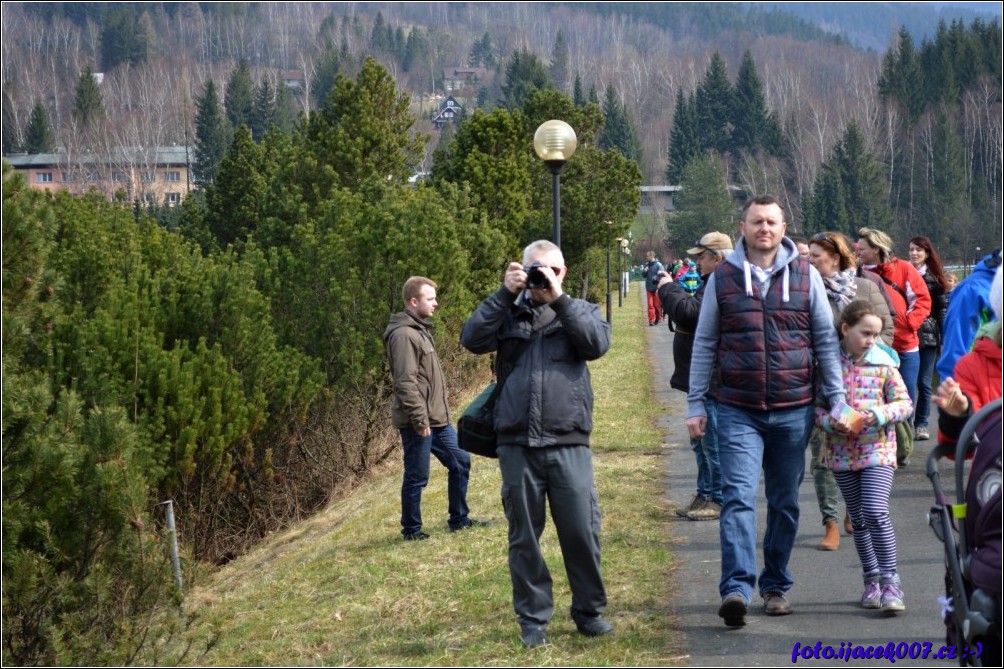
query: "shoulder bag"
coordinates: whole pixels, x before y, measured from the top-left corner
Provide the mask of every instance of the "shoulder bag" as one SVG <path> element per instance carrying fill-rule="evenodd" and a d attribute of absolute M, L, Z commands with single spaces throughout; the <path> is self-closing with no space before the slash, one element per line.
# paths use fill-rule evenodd
<path fill-rule="evenodd" d="M 468 406 L 458 420 L 457 432 L 459 446 L 470 453 L 490 458 L 497 458 L 497 435 L 494 425 L 494 407 L 512 368 L 512 364 L 497 362 L 496 373 L 497 381 L 489 384 Z M 520 342 L 513 354 L 511 360 L 518 358 L 527 342 Z"/>

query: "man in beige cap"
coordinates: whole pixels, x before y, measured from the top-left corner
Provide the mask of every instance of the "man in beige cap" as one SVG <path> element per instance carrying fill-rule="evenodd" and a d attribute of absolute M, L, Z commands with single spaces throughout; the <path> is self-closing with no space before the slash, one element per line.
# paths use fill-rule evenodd
<path fill-rule="evenodd" d="M 690 362 L 697 323 L 708 277 L 733 249 L 732 241 L 727 235 L 719 232 L 711 232 L 704 235 L 695 247 L 687 250 L 687 255 L 696 259 L 701 281 L 696 293 L 691 294 L 664 272 L 657 287 L 664 315 L 675 333 L 673 346 L 674 372 L 670 380 L 670 387 L 689 393 Z M 718 519 L 723 501 L 717 437 L 717 407 L 713 398 L 716 387 L 713 382 L 706 402 L 709 427 L 702 437 L 690 439 L 696 457 L 697 467 L 697 490 L 690 504 L 677 509 L 676 514 L 694 521 Z"/>

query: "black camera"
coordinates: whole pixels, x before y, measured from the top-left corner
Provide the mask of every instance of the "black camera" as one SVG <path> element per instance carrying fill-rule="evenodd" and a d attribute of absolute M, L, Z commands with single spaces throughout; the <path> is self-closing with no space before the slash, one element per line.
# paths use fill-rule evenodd
<path fill-rule="evenodd" d="M 547 276 L 541 270 L 541 262 L 533 262 L 526 270 L 527 276 L 527 280 L 526 284 L 528 289 L 546 289 L 550 288 L 550 282 Z"/>

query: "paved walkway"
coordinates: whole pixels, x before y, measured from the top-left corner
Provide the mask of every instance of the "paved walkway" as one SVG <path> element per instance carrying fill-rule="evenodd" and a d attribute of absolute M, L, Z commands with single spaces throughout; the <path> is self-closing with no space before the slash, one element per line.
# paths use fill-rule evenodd
<path fill-rule="evenodd" d="M 807 474 L 800 491 L 801 525 L 790 565 L 796 583 L 789 595 L 794 607 L 791 616 L 767 617 L 762 613 L 762 600 L 754 598 L 745 628 L 728 629 L 718 616 L 720 571 L 719 522 L 713 521 L 695 522 L 673 516 L 672 535 L 678 596 L 675 603 L 676 627 L 686 635 L 691 664 L 701 666 L 791 666 L 793 644 L 814 645 L 818 640 L 839 650 L 841 644 L 882 645 L 892 642 L 931 643 L 935 654 L 944 642 L 946 630 L 940 620 L 938 599 L 943 593 L 943 548 L 927 525 L 926 515 L 933 501 L 932 487 L 923 472 L 926 456 L 934 441 L 919 442 L 910 466 L 897 471 L 892 498 L 892 515 L 897 535 L 899 563 L 907 610 L 896 616 L 860 609 L 858 602 L 862 589 L 860 566 L 851 537 L 842 534 L 839 550 L 825 553 L 814 548 L 822 536 L 821 520 L 808 467 L 809 453 L 806 449 Z M 668 471 L 668 497 L 675 505 L 688 504 L 695 490 L 696 466 L 685 423 L 686 413 L 685 395 L 668 387 L 673 368 L 672 335 L 664 324 L 648 328 L 648 340 L 653 367 L 655 394 L 667 409 L 659 423 L 665 434 Z M 883 666 L 888 660 L 797 660 L 799 665 Z M 958 664 L 949 660 L 914 659 L 897 660 L 896 666 Z M 758 529 L 761 542 L 767 513 L 761 485 L 758 509 Z"/>

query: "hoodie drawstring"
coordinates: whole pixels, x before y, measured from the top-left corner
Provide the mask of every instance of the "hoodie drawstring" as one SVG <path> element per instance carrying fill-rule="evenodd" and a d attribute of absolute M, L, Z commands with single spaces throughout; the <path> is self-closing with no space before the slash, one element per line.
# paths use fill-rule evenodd
<path fill-rule="evenodd" d="M 787 264 L 782 268 L 782 301 L 787 304 L 790 300 L 790 270 Z M 744 259 L 743 263 L 745 287 L 746 297 L 753 297 L 752 280 L 752 273 L 751 266 L 748 260 Z"/>

